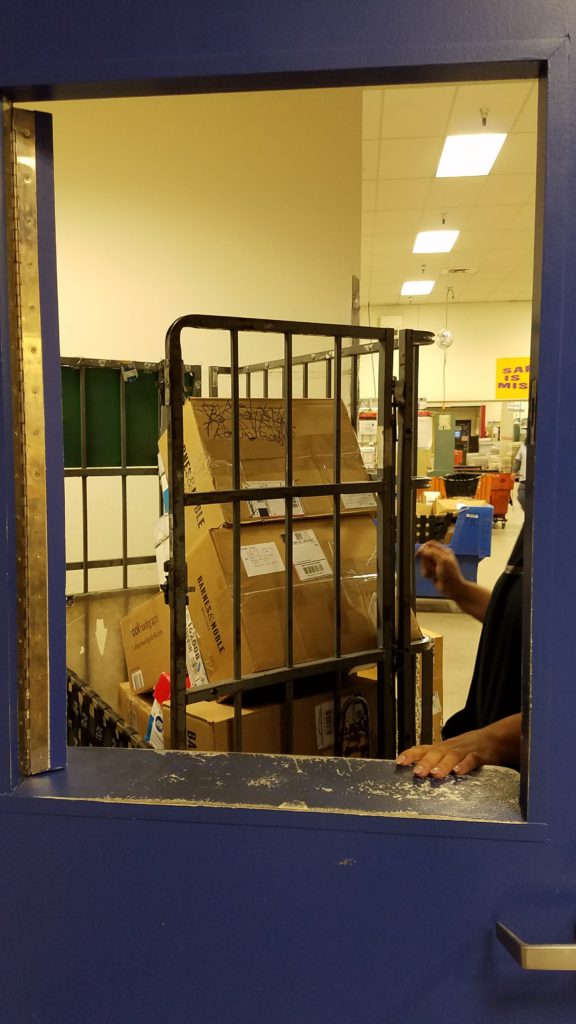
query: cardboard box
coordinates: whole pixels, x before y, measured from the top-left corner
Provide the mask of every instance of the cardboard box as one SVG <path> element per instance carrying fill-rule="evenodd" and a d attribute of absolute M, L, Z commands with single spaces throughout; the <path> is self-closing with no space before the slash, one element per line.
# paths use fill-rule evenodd
<path fill-rule="evenodd" d="M 186 492 L 224 490 L 232 488 L 232 404 L 230 399 L 197 398 L 186 401 L 183 412 L 184 432 L 184 484 Z M 283 399 L 254 398 L 240 400 L 240 478 L 242 487 L 267 487 L 283 485 L 285 481 L 285 410 Z M 317 485 L 333 482 L 334 433 L 333 402 L 329 399 L 295 399 L 292 404 L 293 466 L 293 485 Z M 341 481 L 346 482 L 368 482 L 369 478 L 346 408 L 342 402 L 341 433 Z M 186 506 L 186 528 L 187 544 L 192 543 L 195 534 L 232 524 L 232 504 Z M 248 523 L 284 518 L 284 499 L 241 503 L 241 522 Z M 295 517 L 332 515 L 333 501 L 329 495 L 294 499 L 293 512 Z M 341 508 L 344 513 L 376 509 L 376 500 L 371 494 L 343 495 Z M 167 434 L 159 439 L 160 460 L 168 468 Z"/>
<path fill-rule="evenodd" d="M 424 634 L 433 640 L 433 742 L 440 742 L 443 719 L 443 636 L 427 629 Z M 420 738 L 421 718 L 421 655 L 417 655 L 416 664 L 416 733 L 418 743 Z M 376 666 L 360 669 L 356 674 L 357 680 L 376 680 Z"/>
<path fill-rule="evenodd" d="M 188 674 L 193 686 L 220 682 L 233 678 L 232 601 L 232 531 L 222 527 L 203 536 L 188 555 L 187 662 Z M 281 667 L 286 662 L 284 648 L 285 558 L 283 525 L 270 523 L 241 528 L 241 617 L 242 671 L 244 675 Z M 307 520 L 305 529 L 295 530 L 293 551 L 294 661 L 299 663 L 333 656 L 334 615 L 333 600 L 333 549 L 332 520 Z M 341 520 L 341 648 L 343 654 L 372 649 L 376 644 L 376 529 L 370 517 L 358 516 Z M 128 675 L 135 693 L 151 692 L 161 673 L 170 670 L 169 611 L 160 592 L 120 620 Z M 413 619 L 413 639 L 421 635 L 418 625 Z"/>
<path fill-rule="evenodd" d="M 460 509 L 464 507 L 479 506 L 485 506 L 489 503 L 480 499 L 461 497 L 456 497 L 452 498 L 437 498 L 434 504 L 435 514 L 440 515 L 447 513 L 457 514 Z"/>
<path fill-rule="evenodd" d="M 159 592 L 138 606 L 120 620 L 120 626 L 128 675 L 134 693 L 142 694 L 152 692 L 161 674 L 170 671 L 170 614 L 163 592 Z M 205 685 L 208 681 L 204 668 L 196 634 L 191 621 L 189 610 L 186 609 L 186 658 L 187 672 L 192 686 Z"/>
<path fill-rule="evenodd" d="M 241 616 L 242 672 L 246 674 L 277 668 L 284 664 L 285 552 L 283 523 L 268 523 L 243 527 L 241 533 Z M 211 683 L 233 678 L 232 561 L 232 531 L 221 527 L 203 535 L 188 554 L 189 612 L 196 631 L 206 673 Z M 309 520 L 294 532 L 292 581 L 293 586 L 294 662 L 298 663 L 330 657 L 333 653 L 334 618 L 333 543 L 331 519 Z M 341 520 L 341 653 L 366 650 L 375 646 L 376 529 L 369 516 L 356 516 Z"/>
<path fill-rule="evenodd" d="M 376 686 L 371 678 L 350 677 L 342 685 L 341 702 L 343 745 L 343 756 L 376 756 L 377 744 L 377 707 Z M 324 756 L 332 756 L 334 752 L 334 707 L 333 694 L 326 689 L 318 693 L 297 698 L 293 704 L 293 722 L 294 754 Z M 232 746 L 234 709 L 231 705 L 214 702 L 199 702 L 187 707 L 187 745 L 189 750 L 230 751 Z M 242 708 L 242 750 L 247 753 L 281 753 L 283 749 L 283 706 L 280 702 L 252 708 Z M 163 705 L 163 729 L 166 748 L 170 747 L 170 701 Z"/>
<path fill-rule="evenodd" d="M 137 732 L 143 739 L 146 735 L 153 702 L 152 696 L 140 696 L 133 693 L 130 682 L 123 682 L 118 685 L 118 696 L 116 701 L 117 711 L 127 724 Z"/>

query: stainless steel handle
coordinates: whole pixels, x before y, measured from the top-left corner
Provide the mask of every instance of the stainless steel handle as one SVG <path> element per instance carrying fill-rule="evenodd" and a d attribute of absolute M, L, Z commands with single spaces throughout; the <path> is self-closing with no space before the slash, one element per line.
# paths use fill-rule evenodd
<path fill-rule="evenodd" d="M 513 958 L 523 969 L 532 970 L 576 971 L 576 945 L 560 944 L 543 945 L 529 944 L 524 942 L 501 923 L 496 922 L 496 936 Z"/>

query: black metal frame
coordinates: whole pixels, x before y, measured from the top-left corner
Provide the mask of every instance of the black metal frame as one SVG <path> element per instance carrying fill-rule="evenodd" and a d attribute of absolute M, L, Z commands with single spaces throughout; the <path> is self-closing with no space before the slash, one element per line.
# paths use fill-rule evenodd
<path fill-rule="evenodd" d="M 417 371 L 417 345 L 431 343 L 434 337 L 426 332 L 401 332 L 400 350 L 411 354 L 401 362 L 400 381 L 394 381 L 392 367 L 395 339 L 393 329 L 227 317 L 191 315 L 178 318 L 167 331 L 164 399 L 168 432 L 168 470 L 171 498 L 170 560 L 165 594 L 171 610 L 171 736 L 174 749 L 186 749 L 186 704 L 229 695 L 234 695 L 234 749 L 242 749 L 242 692 L 278 683 L 285 684 L 286 750 L 291 750 L 294 681 L 321 673 L 334 672 L 335 751 L 338 755 L 339 696 L 343 672 L 368 661 L 377 665 L 378 720 L 378 756 L 392 758 L 406 739 L 406 701 L 400 692 L 401 719 L 397 719 L 396 673 L 412 702 L 410 742 L 415 742 L 415 652 L 422 653 L 422 740 L 432 738 L 432 657 L 430 640 L 411 643 L 412 570 L 408 571 L 408 549 L 413 554 L 413 518 L 408 493 L 412 494 L 413 459 L 410 444 L 415 425 L 414 384 Z M 186 691 L 185 622 L 188 585 L 185 544 L 185 506 L 231 502 L 233 509 L 233 605 L 234 679 Z M 279 669 L 241 676 L 240 536 L 240 501 L 284 498 L 286 535 L 285 667 Z M 231 375 L 232 409 L 232 489 L 185 494 L 183 458 L 183 370 L 180 335 L 186 329 L 227 331 L 230 339 L 230 367 L 210 368 L 210 392 L 213 396 L 220 372 Z M 333 497 L 334 581 L 335 622 L 333 658 L 295 665 L 293 657 L 292 553 L 293 531 L 292 500 L 294 496 L 328 495 Z M 377 497 L 377 648 L 342 656 L 340 641 L 340 498 L 346 493 L 371 493 Z M 266 489 L 240 487 L 239 432 L 240 375 L 265 370 L 264 397 L 267 393 L 267 372 L 282 367 L 285 410 L 285 485 Z M 294 487 L 292 468 L 292 373 L 285 368 L 325 359 L 328 396 L 334 398 L 334 441 L 333 484 Z M 357 358 L 366 352 L 379 353 L 378 424 L 381 452 L 379 476 L 369 482 L 342 483 L 340 474 L 341 376 L 343 356 L 354 358 L 357 381 Z M 245 332 L 276 334 L 284 337 L 284 359 L 248 367 L 238 366 L 239 336 Z M 311 356 L 292 356 L 293 336 L 315 336 L 333 339 L 333 349 Z M 396 429 L 399 423 L 402 442 L 399 450 L 401 467 L 396 505 Z M 353 349 L 343 349 L 343 339 L 352 339 Z M 396 419 L 397 408 L 405 412 Z M 396 617 L 397 596 L 401 599 Z"/>
<path fill-rule="evenodd" d="M 62 357 L 61 366 L 79 371 L 81 450 L 81 463 L 79 467 L 67 467 L 64 471 L 65 478 L 81 478 L 82 530 L 82 560 L 66 562 L 66 571 L 79 570 L 83 573 L 83 593 L 89 593 L 89 573 L 90 569 L 122 567 L 122 589 L 128 589 L 128 567 L 137 565 L 154 564 L 155 555 L 128 556 L 127 478 L 138 476 L 158 476 L 157 466 L 128 466 L 126 455 L 126 415 L 125 396 L 126 382 L 121 369 L 128 366 L 139 371 L 158 374 L 158 422 L 160 428 L 163 409 L 162 396 L 164 381 L 164 362 L 121 361 L 101 359 Z M 87 440 L 85 379 L 87 368 L 119 370 L 120 394 L 120 431 L 121 465 L 114 467 L 96 467 L 87 465 Z M 114 559 L 88 559 L 88 538 L 89 532 L 88 515 L 87 482 L 90 477 L 121 477 L 122 557 Z M 197 367 L 185 366 L 185 372 L 197 371 Z M 161 494 L 159 500 L 159 514 L 163 511 Z"/>

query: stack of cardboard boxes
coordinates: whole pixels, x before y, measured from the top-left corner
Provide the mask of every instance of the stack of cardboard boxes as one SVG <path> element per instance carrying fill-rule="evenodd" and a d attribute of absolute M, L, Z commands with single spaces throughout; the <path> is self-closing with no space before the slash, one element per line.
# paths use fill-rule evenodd
<path fill-rule="evenodd" d="M 232 602 L 232 506 L 224 504 L 188 506 L 185 513 L 189 598 L 187 613 L 187 668 L 192 685 L 221 682 L 233 677 Z M 284 666 L 285 578 L 284 500 L 264 498 L 241 503 L 241 639 L 243 675 Z M 295 663 L 329 658 L 334 652 L 333 499 L 329 496 L 295 497 L 293 501 L 293 623 Z M 376 645 L 376 533 L 373 517 L 377 502 L 370 493 L 341 496 L 341 652 L 368 650 Z M 184 407 L 184 468 L 186 492 L 232 489 L 232 405 L 228 399 L 191 399 Z M 281 399 L 245 399 L 240 402 L 240 486 L 265 489 L 285 484 L 285 407 Z M 169 611 L 160 592 L 121 622 L 131 688 L 123 687 L 121 702 L 151 692 L 160 673 L 169 670 Z M 334 433 L 332 400 L 296 399 L 292 405 L 293 486 L 333 482 Z M 230 749 L 232 709 L 212 701 L 189 705 L 189 746 L 200 749 Z M 302 753 L 330 752 L 334 739 L 322 728 L 319 707 L 331 700 L 329 692 L 295 701 L 295 751 Z M 281 708 L 246 709 L 243 748 L 273 753 L 281 750 Z M 341 425 L 341 481 L 369 481 L 352 426 L 343 405 Z M 375 721 L 375 686 L 367 679 L 353 684 L 363 690 L 371 721 Z M 158 533 L 158 563 L 163 565 L 168 535 L 161 523 Z M 161 464 L 168 467 L 166 435 L 159 442 Z M 300 713 L 302 722 L 314 722 L 314 729 L 298 725 Z M 128 717 L 134 722 L 134 699 Z"/>

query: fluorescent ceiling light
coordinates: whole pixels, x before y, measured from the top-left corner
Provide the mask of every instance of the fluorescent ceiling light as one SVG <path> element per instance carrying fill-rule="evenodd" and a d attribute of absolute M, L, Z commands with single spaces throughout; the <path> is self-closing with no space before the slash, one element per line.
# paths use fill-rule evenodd
<path fill-rule="evenodd" d="M 402 286 L 401 295 L 413 296 L 414 295 L 425 295 L 430 294 L 435 284 L 435 280 L 424 280 L 420 279 L 415 281 L 405 281 Z"/>
<path fill-rule="evenodd" d="M 469 135 L 455 135 L 447 136 L 435 177 L 455 177 L 488 175 L 508 135 L 500 134 L 477 133 Z"/>
<path fill-rule="evenodd" d="M 429 253 L 450 252 L 452 249 L 459 235 L 459 230 L 437 230 L 433 231 L 423 231 L 418 233 L 412 251 L 414 253 Z"/>

